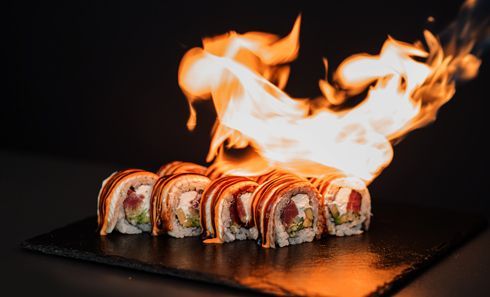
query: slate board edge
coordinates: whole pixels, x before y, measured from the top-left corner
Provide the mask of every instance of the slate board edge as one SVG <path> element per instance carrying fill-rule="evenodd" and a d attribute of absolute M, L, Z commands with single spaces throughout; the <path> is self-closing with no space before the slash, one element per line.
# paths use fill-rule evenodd
<path fill-rule="evenodd" d="M 194 271 L 169 267 L 151 265 L 137 260 L 131 259 L 131 265 L 123 257 L 113 256 L 100 256 L 93 253 L 67 248 L 61 248 L 55 245 L 48 245 L 32 243 L 29 241 L 35 241 L 35 239 L 46 234 L 44 234 L 21 242 L 20 247 L 27 250 L 47 255 L 55 256 L 72 259 L 107 265 L 109 266 L 141 271 L 158 275 L 162 275 L 211 284 L 224 285 L 233 288 L 257 293 L 274 295 L 279 293 L 278 292 L 261 290 L 246 286 L 243 286 L 236 282 L 232 282 L 218 277 L 209 277 L 205 274 Z M 291 295 L 291 292 L 282 292 L 286 295 Z"/>
<path fill-rule="evenodd" d="M 480 218 L 471 229 L 464 233 L 457 233 L 452 240 L 441 246 L 428 250 L 428 256 L 422 257 L 414 264 L 404 270 L 390 281 L 379 287 L 367 296 L 389 296 L 394 294 L 412 281 L 418 276 L 459 248 L 483 231 L 488 227 L 488 220 L 481 216 Z"/>
<path fill-rule="evenodd" d="M 73 259 L 136 270 L 155 274 L 171 276 L 189 280 L 221 285 L 256 293 L 276 295 L 296 295 L 286 289 L 277 287 L 278 291 L 265 288 L 254 288 L 242 285 L 236 282 L 217 277 L 210 277 L 205 274 L 190 270 L 172 268 L 152 265 L 137 260 L 131 259 L 132 263 L 128 264 L 124 258 L 116 256 L 101 256 L 88 252 L 66 248 L 61 248 L 55 245 L 36 244 L 37 239 L 47 236 L 52 233 L 78 223 L 85 220 L 92 219 L 92 215 L 91 217 L 73 222 L 63 227 L 55 229 L 50 232 L 39 235 L 21 242 L 20 247 L 27 250 L 49 255 L 58 256 Z M 387 296 L 397 292 L 430 267 L 445 257 L 484 230 L 488 225 L 487 220 L 482 217 L 475 225 L 464 233 L 459 233 L 450 241 L 444 245 L 428 251 L 434 254 L 424 257 L 400 273 L 390 281 L 378 287 L 366 296 Z"/>

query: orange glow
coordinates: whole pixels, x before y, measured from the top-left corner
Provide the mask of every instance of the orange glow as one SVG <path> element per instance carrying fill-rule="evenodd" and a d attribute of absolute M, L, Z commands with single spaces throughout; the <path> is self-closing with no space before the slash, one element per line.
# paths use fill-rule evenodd
<path fill-rule="evenodd" d="M 179 84 L 187 97 L 191 112 L 187 127 L 192 130 L 196 124 L 196 113 L 192 105 L 198 100 L 212 100 L 217 114 L 207 161 L 214 161 L 213 167 L 227 174 L 255 175 L 276 167 L 286 169 L 306 177 L 320 176 L 333 169 L 358 177 L 369 183 L 390 163 L 393 157 L 393 144 L 411 131 L 426 125 L 435 120 L 438 109 L 454 95 L 455 90 L 454 77 L 469 79 L 476 76 L 481 61 L 470 53 L 471 45 L 456 56 L 446 55 L 437 38 L 428 31 L 424 32 L 426 47 L 420 41 L 413 44 L 400 42 L 390 37 L 384 43 L 378 55 L 357 54 L 345 59 L 333 73 L 333 84 L 326 79 L 319 81 L 319 88 L 324 97 L 323 104 L 314 104 L 309 100 L 294 99 L 284 92 L 290 70 L 288 64 L 297 57 L 299 50 L 299 36 L 301 17 L 298 17 L 291 32 L 283 38 L 270 34 L 255 32 L 241 34 L 234 32 L 203 40 L 203 47 L 190 49 L 182 59 L 179 71 Z M 363 93 L 367 94 L 362 102 L 353 107 L 341 106 L 353 96 Z M 238 158 L 229 153 L 229 149 L 247 149 L 253 151 Z M 324 58 L 325 69 L 328 73 L 328 61 Z"/>

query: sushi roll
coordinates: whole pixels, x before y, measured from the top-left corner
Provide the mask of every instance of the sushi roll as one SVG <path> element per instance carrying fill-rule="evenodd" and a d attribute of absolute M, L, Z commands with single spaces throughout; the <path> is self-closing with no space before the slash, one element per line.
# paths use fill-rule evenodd
<path fill-rule="evenodd" d="M 326 230 L 330 235 L 345 236 L 360 234 L 365 230 L 369 229 L 371 214 L 371 201 L 369 192 L 365 183 L 360 179 L 353 177 L 347 177 L 341 174 L 332 174 L 321 179 L 314 179 L 310 180 L 315 187 L 317 187 L 322 196 L 323 212 L 325 216 Z"/>
<path fill-rule="evenodd" d="M 135 234 L 143 232 L 149 232 L 151 229 L 149 209 L 150 209 L 150 195 L 154 184 L 158 178 L 157 174 L 137 169 L 130 169 L 116 172 L 103 181 L 98 197 L 98 226 L 100 235 L 106 235 L 110 233 L 115 229 L 122 233 L 131 234 Z"/>
<path fill-rule="evenodd" d="M 310 182 L 291 174 L 286 175 L 270 180 L 262 184 L 254 191 L 252 204 L 255 224 L 258 228 L 262 247 L 267 248 L 273 248 L 313 241 L 314 238 L 320 236 L 322 231 L 322 224 L 319 201 L 321 197 L 317 189 L 312 186 Z"/>
<path fill-rule="evenodd" d="M 205 243 L 218 243 L 229 242 L 237 240 L 254 239 L 258 237 L 257 228 L 253 225 L 252 212 L 252 196 L 253 192 L 258 185 L 255 181 L 245 177 L 231 176 L 219 178 L 211 182 L 204 191 L 201 203 L 201 224 L 204 230 Z"/>
<path fill-rule="evenodd" d="M 164 176 L 176 174 L 181 173 L 192 173 L 205 174 L 207 169 L 206 167 L 193 163 L 189 162 L 175 161 L 164 165 L 160 167 L 157 173 L 160 176 Z"/>
<path fill-rule="evenodd" d="M 202 230 L 200 222 L 200 202 L 202 194 L 205 188 L 209 184 L 210 179 L 203 175 L 195 173 L 182 173 L 174 175 L 160 177 L 156 182 L 151 197 L 151 201 L 150 210 L 152 226 L 152 235 L 156 236 L 167 233 L 171 236 L 179 238 L 191 236 L 197 236 L 201 234 Z"/>

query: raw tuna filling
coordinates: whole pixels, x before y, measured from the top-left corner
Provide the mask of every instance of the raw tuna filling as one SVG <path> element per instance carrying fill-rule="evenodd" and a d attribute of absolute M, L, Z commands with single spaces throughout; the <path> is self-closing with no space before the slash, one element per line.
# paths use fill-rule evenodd
<path fill-rule="evenodd" d="M 281 216 L 281 220 L 286 229 L 286 230 L 290 237 L 296 237 L 298 232 L 305 228 L 312 227 L 313 223 L 313 211 L 308 198 L 307 194 L 298 194 L 293 196 L 283 209 Z"/>
<path fill-rule="evenodd" d="M 149 209 L 150 205 L 150 196 L 152 187 L 149 185 L 142 185 L 136 188 L 131 186 L 127 193 L 127 198 L 124 200 L 123 205 L 126 220 L 131 224 L 137 226 L 137 225 L 148 224 L 150 223 Z"/>
<path fill-rule="evenodd" d="M 333 198 L 333 200 L 328 206 L 334 222 L 337 225 L 343 224 L 345 223 L 354 221 L 360 218 L 360 213 L 361 207 L 362 197 L 359 192 L 345 188 L 341 188 Z"/>
<path fill-rule="evenodd" d="M 181 225 L 186 228 L 196 227 L 200 227 L 199 204 L 203 190 L 198 191 L 189 191 L 182 194 L 179 201 L 176 212 L 178 220 Z"/>
<path fill-rule="evenodd" d="M 237 194 L 230 205 L 229 211 L 230 211 L 231 226 L 230 227 L 231 231 L 235 233 L 239 232 L 239 228 L 248 226 L 251 220 L 251 216 L 250 209 L 251 203 L 252 193 L 248 192 Z"/>

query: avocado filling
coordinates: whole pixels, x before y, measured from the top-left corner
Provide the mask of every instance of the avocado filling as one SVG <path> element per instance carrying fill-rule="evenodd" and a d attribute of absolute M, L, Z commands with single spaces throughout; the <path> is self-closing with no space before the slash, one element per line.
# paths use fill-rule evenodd
<path fill-rule="evenodd" d="M 141 212 L 139 215 L 130 218 L 130 222 L 134 225 L 149 224 L 150 222 L 150 217 L 148 212 L 147 211 L 143 211 L 145 212 Z"/>
<path fill-rule="evenodd" d="M 331 216 L 333 220 L 336 225 L 340 225 L 349 222 L 360 219 L 360 215 L 361 214 L 350 211 L 345 212 L 347 213 L 340 214 L 338 209 L 336 205 L 334 204 L 328 206 L 330 211 Z"/>

